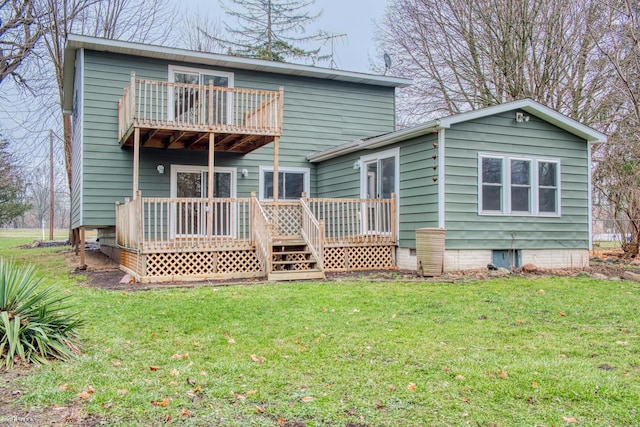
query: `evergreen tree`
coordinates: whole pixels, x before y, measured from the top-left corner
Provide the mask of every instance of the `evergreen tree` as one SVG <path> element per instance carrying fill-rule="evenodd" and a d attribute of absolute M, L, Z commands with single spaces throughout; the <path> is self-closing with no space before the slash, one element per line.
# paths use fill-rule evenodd
<path fill-rule="evenodd" d="M 232 36 L 233 40 L 225 41 L 229 46 L 229 51 L 233 54 L 280 62 L 284 62 L 290 59 L 316 59 L 320 48 L 313 50 L 306 50 L 297 46 L 301 42 L 309 40 L 311 36 L 305 36 L 305 26 L 313 22 L 319 17 L 320 13 L 312 14 L 306 9 L 313 4 L 315 0 L 230 0 L 230 5 L 222 4 L 223 8 L 228 16 L 235 18 L 235 25 L 225 24 L 226 31 Z"/>

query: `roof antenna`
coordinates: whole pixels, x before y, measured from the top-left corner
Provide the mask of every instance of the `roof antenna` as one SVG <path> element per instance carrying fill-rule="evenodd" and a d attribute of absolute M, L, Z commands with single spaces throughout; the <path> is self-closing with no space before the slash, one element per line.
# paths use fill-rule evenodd
<path fill-rule="evenodd" d="M 385 70 L 384 75 L 386 75 L 387 71 L 391 68 L 392 64 L 390 55 L 389 54 L 385 52 L 383 56 L 384 61 L 385 65 Z"/>

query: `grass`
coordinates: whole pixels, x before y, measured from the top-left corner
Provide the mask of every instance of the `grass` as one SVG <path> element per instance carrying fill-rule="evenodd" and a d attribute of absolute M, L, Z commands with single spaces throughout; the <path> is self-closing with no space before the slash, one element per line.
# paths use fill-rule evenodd
<path fill-rule="evenodd" d="M 596 281 L 586 278 L 515 278 L 471 283 L 379 282 L 357 281 L 218 287 L 130 292 L 101 291 L 77 285 L 58 260 L 63 257 L 49 249 L 9 250 L 0 238 L 0 254 L 9 253 L 14 259 L 36 261 L 77 303 L 87 324 L 80 332 L 85 354 L 73 362 L 52 364 L 36 370 L 26 379 L 23 403 L 30 406 L 61 405 L 80 400 L 88 413 L 97 413 L 112 425 L 164 424 L 244 426 L 305 425 L 310 426 L 535 425 L 586 425 L 639 425 L 638 400 L 640 393 L 640 351 L 637 311 L 640 301 L 639 283 Z"/>

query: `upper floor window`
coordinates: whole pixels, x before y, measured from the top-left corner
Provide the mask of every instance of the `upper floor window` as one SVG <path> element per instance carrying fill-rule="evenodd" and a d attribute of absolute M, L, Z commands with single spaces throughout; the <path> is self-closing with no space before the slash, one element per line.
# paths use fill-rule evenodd
<path fill-rule="evenodd" d="M 479 154 L 479 214 L 534 215 L 560 215 L 560 188 L 559 179 L 560 161 L 556 159 L 544 159 L 488 154 Z"/>

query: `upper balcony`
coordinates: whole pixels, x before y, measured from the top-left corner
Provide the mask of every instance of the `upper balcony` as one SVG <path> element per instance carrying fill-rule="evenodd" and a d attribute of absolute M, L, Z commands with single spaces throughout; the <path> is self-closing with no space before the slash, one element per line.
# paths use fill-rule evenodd
<path fill-rule="evenodd" d="M 282 133 L 283 99 L 283 89 L 272 91 L 214 86 L 212 81 L 209 85 L 187 84 L 153 80 L 137 79 L 133 72 L 130 84 L 124 88 L 124 96 L 119 100 L 118 113 L 119 127 L 118 138 L 121 146 L 133 145 L 133 129 L 140 128 L 140 146 L 170 149 L 208 149 L 208 134 L 215 133 L 215 151 L 230 152 L 245 154 L 271 142 Z"/>

